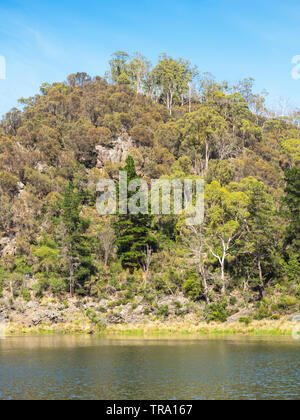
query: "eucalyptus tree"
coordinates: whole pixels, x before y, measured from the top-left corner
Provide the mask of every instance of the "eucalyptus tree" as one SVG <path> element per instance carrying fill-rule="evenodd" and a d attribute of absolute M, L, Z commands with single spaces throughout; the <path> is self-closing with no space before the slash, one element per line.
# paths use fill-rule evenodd
<path fill-rule="evenodd" d="M 190 63 L 186 60 L 180 59 L 177 60 L 164 54 L 161 55 L 159 62 L 152 72 L 153 83 L 160 88 L 161 94 L 161 99 L 168 109 L 171 116 L 172 116 L 173 108 L 176 99 L 180 101 L 180 99 L 189 89 L 189 85 L 193 78 L 193 70 Z"/>
<path fill-rule="evenodd" d="M 141 93 L 145 78 L 149 73 L 150 72 L 151 62 L 146 59 L 141 53 L 137 52 L 136 52 L 134 57 L 132 58 L 128 64 L 128 73 L 133 85 L 136 90 L 137 94 Z"/>
<path fill-rule="evenodd" d="M 114 83 L 118 83 L 124 79 L 127 76 L 129 81 L 128 70 L 129 70 L 128 65 L 130 59 L 130 55 L 126 52 L 122 51 L 118 51 L 111 55 L 111 60 L 109 61 L 110 69 L 106 74 L 107 78 L 108 78 Z"/>
<path fill-rule="evenodd" d="M 207 171 L 209 166 L 209 162 L 214 152 L 217 157 L 222 157 L 222 151 L 224 151 L 228 144 L 226 141 L 228 128 L 227 122 L 213 109 L 206 107 L 202 107 L 200 110 L 186 115 L 183 119 L 178 121 L 178 126 L 183 139 L 181 147 L 182 150 L 195 161 L 199 155 L 201 156 L 204 161 L 204 170 Z"/>
<path fill-rule="evenodd" d="M 265 288 L 269 281 L 275 276 L 277 255 L 277 247 L 280 240 L 280 230 L 277 223 L 275 205 L 273 198 L 268 194 L 266 186 L 261 182 L 252 177 L 250 177 L 242 180 L 239 184 L 235 183 L 231 183 L 228 188 L 231 192 L 243 191 L 249 199 L 248 206 L 249 217 L 245 220 L 245 227 L 246 231 L 242 241 L 239 253 L 239 261 L 243 266 L 244 272 L 247 266 L 250 274 L 248 279 L 251 283 L 251 286 L 259 290 L 261 300 L 262 299 Z"/>
<path fill-rule="evenodd" d="M 226 294 L 226 279 L 225 266 L 227 258 L 231 255 L 235 254 L 240 240 L 245 233 L 245 223 L 249 216 L 248 208 L 249 202 L 249 198 L 244 192 L 236 191 L 232 192 L 221 186 L 218 182 L 214 181 L 206 187 L 205 194 L 205 219 L 204 223 L 206 247 L 219 264 L 221 273 L 220 277 L 222 284 L 222 293 Z"/>

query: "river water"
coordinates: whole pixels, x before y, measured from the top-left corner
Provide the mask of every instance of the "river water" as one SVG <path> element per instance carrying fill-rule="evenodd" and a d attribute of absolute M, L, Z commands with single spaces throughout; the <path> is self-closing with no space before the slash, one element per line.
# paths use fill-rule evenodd
<path fill-rule="evenodd" d="M 289 339 L 226 338 L 174 339 L 132 339 L 116 338 L 112 339 L 76 336 L 42 336 L 38 337 L 15 337 L 0 340 L 0 399 L 94 399 L 107 400 L 194 399 L 300 399 L 300 341 Z"/>

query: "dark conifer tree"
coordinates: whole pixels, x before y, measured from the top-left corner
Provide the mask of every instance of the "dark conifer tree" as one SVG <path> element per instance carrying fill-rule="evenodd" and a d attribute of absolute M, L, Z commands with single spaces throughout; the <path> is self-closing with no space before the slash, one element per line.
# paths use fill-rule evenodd
<path fill-rule="evenodd" d="M 77 190 L 71 181 L 57 204 L 60 212 L 59 225 L 63 231 L 58 232 L 63 235 L 60 242 L 61 253 L 67 262 L 69 276 L 70 292 L 71 296 L 74 296 L 76 289 L 79 292 L 84 290 L 85 283 L 95 271 L 95 268 L 92 261 L 92 254 L 90 241 L 86 234 L 87 230 L 90 225 L 90 221 L 80 215 L 82 207 L 83 194 Z"/>
<path fill-rule="evenodd" d="M 154 217 L 148 214 L 140 214 L 134 215 L 130 214 L 126 215 L 119 215 L 118 220 L 115 224 L 115 228 L 117 237 L 116 243 L 119 257 L 121 258 L 123 269 L 129 269 L 132 274 L 135 269 L 142 267 L 147 249 L 151 249 L 153 251 L 157 251 L 158 244 L 154 234 L 154 229 L 153 225 L 154 221 Z M 139 178 L 136 172 L 135 164 L 133 159 L 130 155 L 126 161 L 126 165 L 122 170 L 127 172 L 128 186 L 131 181 Z M 127 200 L 127 206 L 130 198 L 135 193 L 128 193 Z"/>

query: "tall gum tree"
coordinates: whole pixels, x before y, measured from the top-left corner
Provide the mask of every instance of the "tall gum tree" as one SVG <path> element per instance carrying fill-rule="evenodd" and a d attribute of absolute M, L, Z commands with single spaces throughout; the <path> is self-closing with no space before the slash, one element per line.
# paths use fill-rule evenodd
<path fill-rule="evenodd" d="M 158 64 L 154 69 L 152 73 L 152 77 L 153 83 L 161 89 L 161 97 L 168 109 L 171 117 L 172 115 L 174 103 L 176 98 L 180 100 L 180 99 L 184 93 L 188 92 L 189 88 L 189 84 L 193 78 L 193 71 L 189 62 L 182 59 L 176 60 L 163 53 Z"/>
<path fill-rule="evenodd" d="M 212 255 L 219 263 L 221 272 L 222 292 L 224 295 L 226 292 L 226 280 L 225 265 L 227 257 L 233 252 L 237 242 L 244 233 L 244 225 L 249 215 L 248 209 L 249 199 L 245 193 L 241 192 L 231 192 L 217 182 L 213 182 L 207 186 L 205 192 L 205 219 L 204 223 L 206 243 L 207 248 Z"/>
<path fill-rule="evenodd" d="M 186 115 L 182 120 L 178 121 L 178 126 L 183 139 L 182 146 L 182 150 L 189 154 L 192 159 L 196 160 L 198 154 L 202 155 L 204 162 L 204 170 L 207 171 L 209 166 L 209 161 L 213 152 L 218 152 L 219 139 L 226 137 L 228 126 L 225 120 L 215 110 L 204 107 L 197 111 Z"/>

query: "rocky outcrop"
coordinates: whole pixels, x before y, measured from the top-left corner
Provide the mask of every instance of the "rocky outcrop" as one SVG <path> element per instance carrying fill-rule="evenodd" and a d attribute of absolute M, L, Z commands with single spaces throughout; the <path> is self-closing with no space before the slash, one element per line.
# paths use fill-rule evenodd
<path fill-rule="evenodd" d="M 97 156 L 97 167 L 102 169 L 106 162 L 119 163 L 123 162 L 128 157 L 130 149 L 135 146 L 133 140 L 129 137 L 124 136 L 120 136 L 109 145 L 107 146 L 96 146 Z"/>
<path fill-rule="evenodd" d="M 96 324 L 103 323 L 107 325 L 130 324 L 149 322 L 160 313 L 160 308 L 165 308 L 166 312 L 160 314 L 160 319 L 179 319 L 185 316 L 192 314 L 192 310 L 189 300 L 183 296 L 179 295 L 173 296 L 162 296 L 157 299 L 154 306 L 148 302 L 141 296 L 129 302 L 120 304 L 120 294 L 110 299 L 107 298 L 99 300 L 91 298 L 70 298 L 66 296 L 66 299 L 61 298 L 59 299 L 49 294 L 41 299 L 35 299 L 31 293 L 31 301 L 27 302 L 20 296 L 13 299 L 9 290 L 4 290 L 4 295 L 0 300 L 0 318 L 11 323 L 22 325 L 29 328 L 44 325 L 70 324 L 79 325 L 88 323 L 94 328 Z M 202 306 L 195 305 L 196 310 L 201 310 Z"/>
<path fill-rule="evenodd" d="M 17 248 L 16 239 L 13 237 L 2 237 L 0 240 L 0 255 L 2 256 L 11 255 L 15 255 L 17 250 Z"/>

